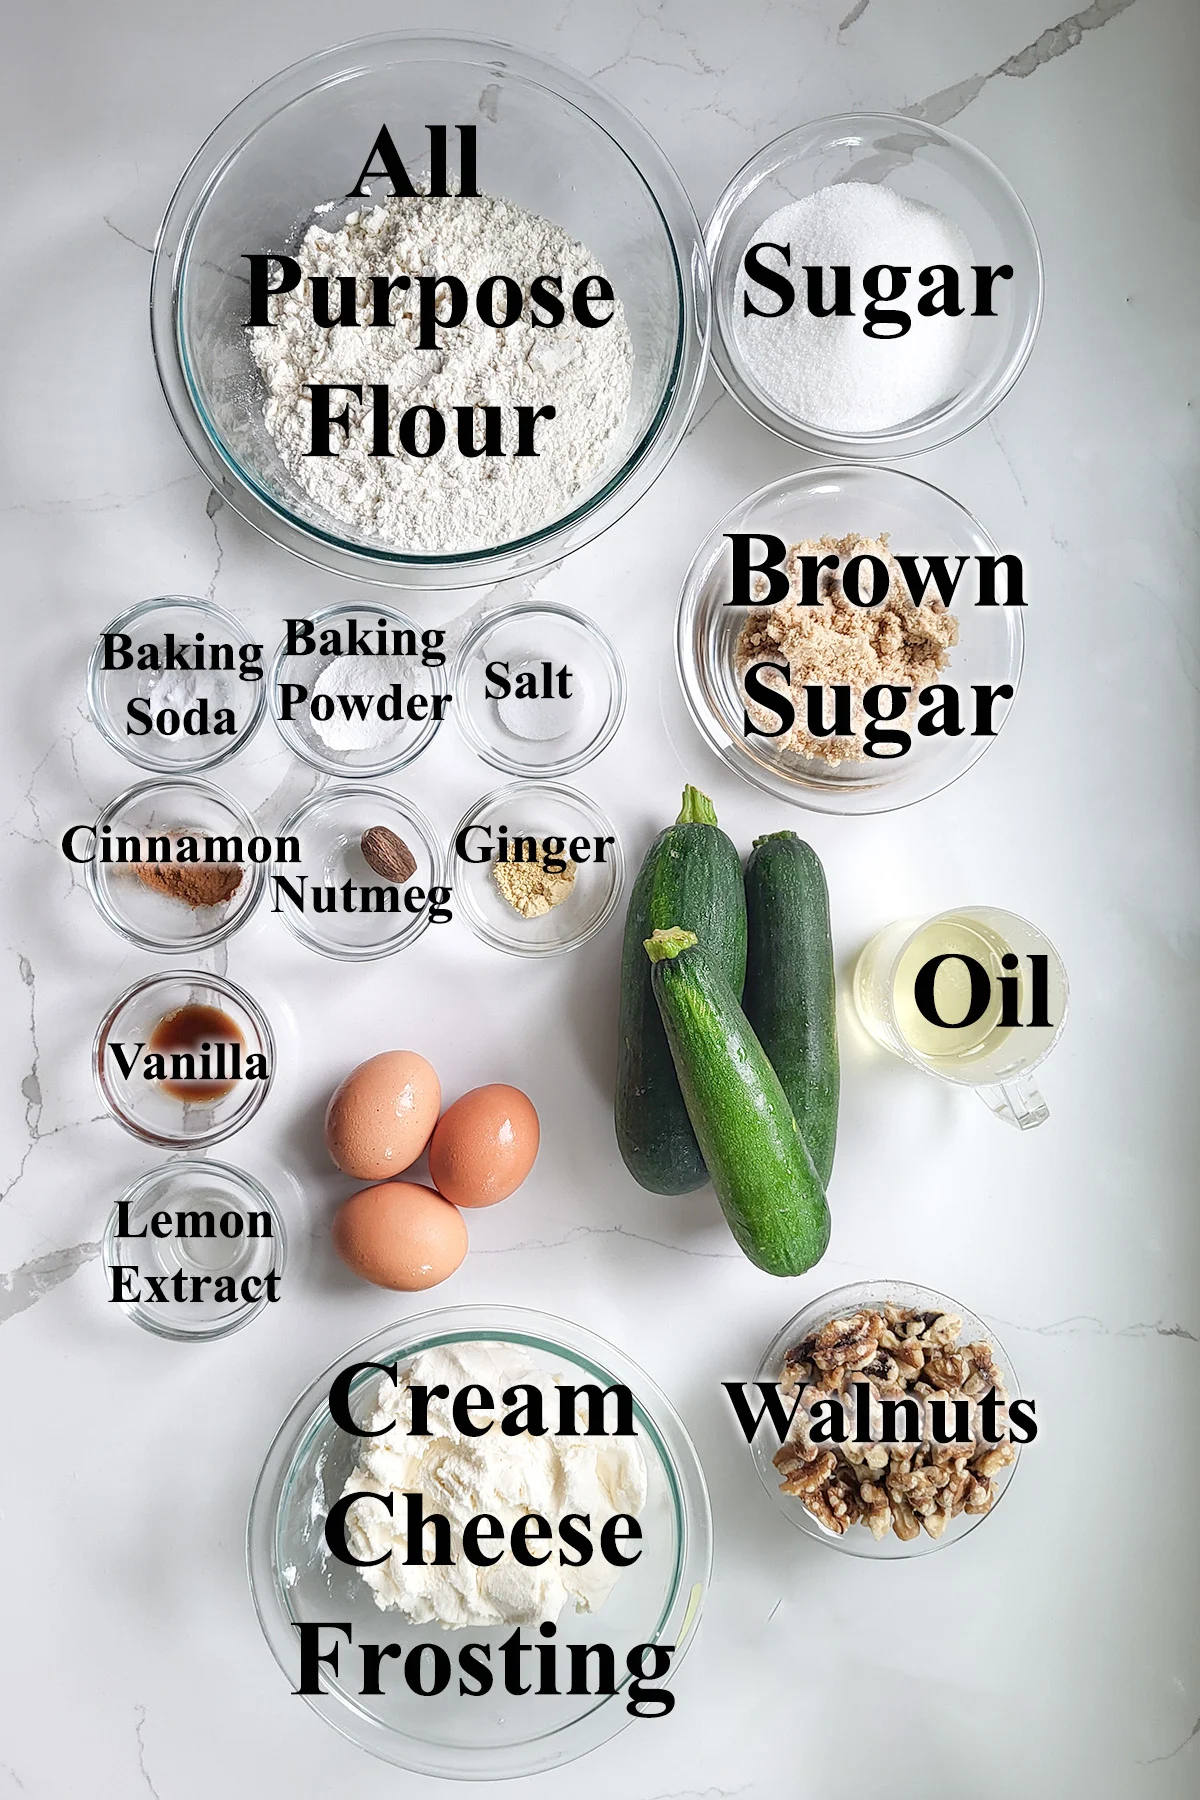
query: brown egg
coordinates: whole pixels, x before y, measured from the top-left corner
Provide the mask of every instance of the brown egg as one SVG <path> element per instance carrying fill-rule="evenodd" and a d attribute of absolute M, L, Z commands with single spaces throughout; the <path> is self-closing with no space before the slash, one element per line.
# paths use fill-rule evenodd
<path fill-rule="evenodd" d="M 539 1149 L 540 1130 L 537 1112 L 525 1094 L 512 1086 L 495 1084 L 473 1089 L 454 1102 L 438 1122 L 429 1147 L 429 1173 L 440 1193 L 460 1207 L 480 1207 L 494 1204 L 512 1194 L 528 1176 Z"/>
<path fill-rule="evenodd" d="M 332 1224 L 333 1247 L 352 1272 L 377 1286 L 404 1291 L 417 1291 L 435 1286 L 456 1272 L 469 1247 L 466 1226 L 458 1209 L 428 1187 L 406 1182 L 393 1182 L 362 1189 L 348 1198 L 337 1211 Z"/>
<path fill-rule="evenodd" d="M 425 1148 L 436 1123 L 441 1102 L 441 1089 L 437 1073 L 423 1057 L 412 1051 L 390 1051 L 370 1058 L 352 1071 L 332 1095 L 325 1117 L 325 1141 L 334 1163 L 346 1173 L 362 1179 L 379 1180 L 395 1176 L 412 1165 Z"/>

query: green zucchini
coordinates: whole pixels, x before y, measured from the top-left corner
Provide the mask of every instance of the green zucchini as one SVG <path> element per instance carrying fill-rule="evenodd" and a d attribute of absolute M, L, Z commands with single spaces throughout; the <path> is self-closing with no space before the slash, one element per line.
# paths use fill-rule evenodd
<path fill-rule="evenodd" d="M 664 1194 L 686 1193 L 706 1184 L 709 1175 L 686 1109 L 652 989 L 650 968 L 642 945 L 652 932 L 685 916 L 703 933 L 709 952 L 739 996 L 742 990 L 746 959 L 745 897 L 739 853 L 718 825 L 711 801 L 692 786 L 687 787 L 678 821 L 658 835 L 644 859 L 629 901 L 622 952 L 615 1110 L 616 1135 L 622 1158 L 637 1183 L 651 1191 Z"/>
<path fill-rule="evenodd" d="M 790 830 L 757 838 L 745 872 L 749 954 L 742 1006 L 784 1089 L 823 1186 L 827 1187 L 834 1162 L 840 1082 L 834 965 L 827 884 L 821 862 L 811 847 Z"/>
<path fill-rule="evenodd" d="M 741 1009 L 733 989 L 689 929 L 656 930 L 644 945 L 652 966 L 652 981 L 687 1108 L 723 1211 L 739 1246 L 760 1269 L 778 1276 L 801 1275 L 819 1261 L 829 1243 L 830 1219 L 824 1191 L 779 1079 Z"/>

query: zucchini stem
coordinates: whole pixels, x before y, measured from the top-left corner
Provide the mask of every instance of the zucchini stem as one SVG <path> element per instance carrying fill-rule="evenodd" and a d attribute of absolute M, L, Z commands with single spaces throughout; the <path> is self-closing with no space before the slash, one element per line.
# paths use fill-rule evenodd
<path fill-rule="evenodd" d="M 650 939 L 644 940 L 644 946 L 652 964 L 668 958 L 673 959 L 683 951 L 696 945 L 698 941 L 696 934 L 682 928 L 672 927 L 667 929 L 655 930 Z"/>
<path fill-rule="evenodd" d="M 690 823 L 698 823 L 716 826 L 718 821 L 712 801 L 697 788 L 689 784 L 683 790 L 681 810 L 676 821 L 677 824 Z"/>
<path fill-rule="evenodd" d="M 794 841 L 798 843 L 802 841 L 796 832 L 789 830 L 782 830 L 765 834 L 753 839 L 753 848 L 757 849 L 765 843 L 782 839 Z"/>

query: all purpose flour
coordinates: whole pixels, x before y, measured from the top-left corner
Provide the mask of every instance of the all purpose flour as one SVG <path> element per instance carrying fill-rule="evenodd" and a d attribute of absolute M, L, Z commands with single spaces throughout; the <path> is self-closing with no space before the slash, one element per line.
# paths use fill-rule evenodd
<path fill-rule="evenodd" d="M 584 277 L 604 274 L 594 255 L 557 226 L 508 202 L 484 195 L 395 200 L 350 214 L 336 232 L 312 225 L 296 254 L 304 276 L 297 288 L 270 300 L 275 324 L 251 329 L 253 354 L 266 388 L 263 417 L 283 462 L 315 503 L 336 519 L 391 547 L 425 554 L 492 547 L 526 535 L 565 515 L 615 455 L 630 402 L 633 350 L 619 297 L 610 322 L 598 328 L 580 324 L 569 307 L 557 328 L 535 327 L 530 321 L 529 289 L 538 274 L 561 277 L 564 296 Z M 394 456 L 374 456 L 369 418 L 347 437 L 333 433 L 336 455 L 312 457 L 311 401 L 305 383 L 387 384 L 393 412 L 414 406 L 436 407 L 453 425 L 455 407 L 480 407 L 553 406 L 556 416 L 537 424 L 536 455 L 462 455 L 453 428 L 436 455 L 415 456 L 394 445 Z M 472 306 L 460 325 L 438 329 L 437 349 L 419 349 L 411 296 L 419 275 L 457 276 L 472 295 L 488 277 L 509 276 L 519 283 L 526 303 L 519 321 L 498 328 L 485 323 Z M 413 289 L 392 299 L 393 326 L 323 327 L 314 322 L 310 277 L 324 275 L 336 297 L 339 276 L 356 276 L 362 318 L 367 312 L 372 275 L 409 275 Z"/>

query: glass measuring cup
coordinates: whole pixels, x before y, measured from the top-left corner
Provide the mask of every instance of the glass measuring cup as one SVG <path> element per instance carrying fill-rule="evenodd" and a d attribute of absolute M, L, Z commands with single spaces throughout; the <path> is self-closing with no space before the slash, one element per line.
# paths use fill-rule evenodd
<path fill-rule="evenodd" d="M 1050 1113 L 1030 1075 L 1058 1042 L 1067 1013 L 1068 982 L 1061 958 L 1044 934 L 1019 916 L 993 907 L 969 906 L 942 913 L 924 922 L 906 918 L 883 929 L 864 948 L 855 967 L 852 993 L 865 1030 L 888 1051 L 946 1081 L 973 1088 L 996 1115 L 1021 1130 L 1040 1125 Z"/>

